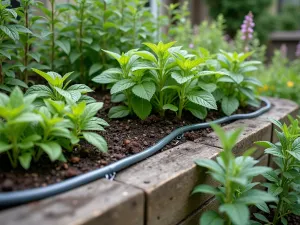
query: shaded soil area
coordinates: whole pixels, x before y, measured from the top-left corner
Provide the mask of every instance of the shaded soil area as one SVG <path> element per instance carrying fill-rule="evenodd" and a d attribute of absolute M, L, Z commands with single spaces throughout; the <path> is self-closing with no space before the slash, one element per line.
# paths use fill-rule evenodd
<path fill-rule="evenodd" d="M 97 115 L 105 120 L 111 125 L 106 128 L 106 132 L 101 133 L 108 142 L 109 150 L 107 154 L 97 151 L 93 146 L 83 141 L 70 153 L 64 153 L 68 161 L 64 163 L 60 162 L 51 163 L 49 159 L 44 155 L 38 163 L 32 163 L 31 168 L 27 171 L 19 167 L 13 170 L 6 155 L 0 155 L 0 192 L 6 192 L 46 186 L 87 172 L 93 170 L 100 168 L 124 158 L 142 151 L 151 146 L 177 128 L 186 125 L 204 122 L 194 117 L 188 113 L 184 114 L 182 120 L 178 120 L 174 114 L 168 114 L 163 118 L 153 115 L 144 121 L 134 117 L 125 118 L 125 119 L 112 120 L 107 117 L 107 113 L 112 104 L 108 93 L 94 93 L 93 97 L 99 101 L 104 101 L 104 107 Z M 188 132 L 180 139 L 172 140 L 163 150 L 171 148 L 188 140 L 192 141 L 196 139 L 204 136 L 211 132 L 210 128 L 197 131 Z M 215 111 L 211 111 L 205 121 L 212 121 L 225 115 Z M 235 113 L 245 113 L 257 110 L 251 106 L 246 108 L 240 109 Z"/>
<path fill-rule="evenodd" d="M 292 214 L 290 214 L 285 217 L 286 221 L 287 219 L 287 224 L 290 225 L 300 225 L 300 216 Z M 271 212 L 268 214 L 261 211 L 257 213 L 259 213 L 265 216 L 268 220 L 268 221 L 272 222 L 274 218 L 275 212 L 270 210 Z M 253 216 L 250 218 L 255 221 L 262 222 L 260 221 Z M 279 225 L 283 225 L 283 223 L 279 221 L 277 224 Z M 263 221 L 262 223 L 264 223 Z"/>

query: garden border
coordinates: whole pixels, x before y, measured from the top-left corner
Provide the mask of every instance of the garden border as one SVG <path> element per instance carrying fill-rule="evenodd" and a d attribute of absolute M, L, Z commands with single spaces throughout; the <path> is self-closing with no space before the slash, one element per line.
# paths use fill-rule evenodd
<path fill-rule="evenodd" d="M 176 129 L 166 136 L 160 140 L 154 145 L 148 148 L 141 152 L 125 158 L 118 161 L 102 168 L 94 170 L 58 183 L 52 184 L 45 187 L 33 188 L 33 189 L 4 193 L 0 193 L 0 207 L 7 207 L 21 204 L 43 199 L 49 197 L 65 192 L 105 177 L 107 176 L 109 177 L 115 173 L 120 171 L 145 159 L 153 155 L 159 151 L 170 142 L 179 136 L 188 131 L 197 130 L 210 127 L 210 123 L 219 124 L 229 122 L 236 120 L 244 119 L 248 119 L 257 117 L 270 110 L 272 104 L 265 98 L 261 98 L 261 101 L 266 104 L 266 105 L 254 112 L 242 114 L 236 114 L 229 116 L 223 117 L 214 121 L 184 126 Z"/>
<path fill-rule="evenodd" d="M 221 150 L 219 146 L 219 142 L 214 133 L 209 133 L 206 144 L 198 143 L 202 140 L 189 141 L 155 155 L 118 173 L 115 181 L 109 181 L 102 179 L 60 195 L 22 206 L 0 212 L 0 221 L 7 225 L 18 225 L 21 220 L 24 225 L 40 224 L 47 225 L 92 225 L 96 224 L 107 225 L 121 225 L 125 224 L 132 225 L 173 225 L 177 224 L 184 225 L 195 225 L 204 210 L 216 206 L 214 199 L 207 195 L 196 195 L 190 196 L 191 191 L 196 184 L 203 183 L 217 185 L 192 162 L 198 158 L 215 158 Z M 299 107 L 293 101 L 269 98 L 273 106 L 271 110 L 257 118 L 250 120 L 239 120 L 224 126 L 227 131 L 242 125 L 247 127 L 237 142 L 237 146 L 234 150 L 236 154 L 240 154 L 252 145 L 254 141 L 263 140 L 276 141 L 273 136 L 274 128 L 268 118 L 271 117 L 278 120 L 287 122 L 287 115 L 297 116 Z M 271 162 L 264 155 L 260 164 L 265 166 Z"/>

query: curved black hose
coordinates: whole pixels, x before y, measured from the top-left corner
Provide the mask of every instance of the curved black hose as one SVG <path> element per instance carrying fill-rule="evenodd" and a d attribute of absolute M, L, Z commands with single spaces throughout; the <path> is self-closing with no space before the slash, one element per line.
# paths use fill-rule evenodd
<path fill-rule="evenodd" d="M 175 138 L 187 131 L 196 130 L 210 127 L 210 123 L 200 123 L 181 127 L 176 129 L 158 142 L 156 144 L 141 152 L 118 161 L 107 166 L 75 177 L 58 183 L 43 187 L 20 191 L 16 191 L 7 193 L 0 193 L 0 207 L 6 207 L 20 204 L 42 199 L 48 197 L 59 194 L 78 187 L 104 177 L 108 174 L 112 174 L 141 161 L 151 156 L 160 150 Z M 271 103 L 265 98 L 260 98 L 266 105 L 255 112 L 243 114 L 237 114 L 226 117 L 221 118 L 211 122 L 218 124 L 229 122 L 234 120 L 254 118 L 268 111 L 271 107 Z"/>

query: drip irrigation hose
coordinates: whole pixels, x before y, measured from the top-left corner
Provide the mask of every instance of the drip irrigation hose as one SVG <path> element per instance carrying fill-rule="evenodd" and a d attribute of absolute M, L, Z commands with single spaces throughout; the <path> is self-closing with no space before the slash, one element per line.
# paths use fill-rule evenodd
<path fill-rule="evenodd" d="M 237 114 L 221 118 L 216 120 L 209 123 L 202 123 L 184 126 L 176 129 L 172 132 L 163 138 L 154 145 L 141 152 L 120 160 L 102 168 L 94 170 L 67 180 L 60 182 L 61 183 L 52 184 L 46 187 L 35 188 L 27 190 L 17 191 L 6 193 L 0 193 L 0 207 L 2 208 L 7 207 L 38 200 L 62 193 L 67 191 L 89 183 L 96 180 L 115 173 L 119 171 L 143 160 L 151 156 L 160 150 L 170 142 L 177 137 L 188 131 L 196 130 L 210 127 L 210 123 L 219 124 L 241 119 L 248 119 L 256 117 L 268 111 L 271 107 L 271 103 L 265 98 L 260 98 L 266 105 L 254 112 L 243 114 Z"/>

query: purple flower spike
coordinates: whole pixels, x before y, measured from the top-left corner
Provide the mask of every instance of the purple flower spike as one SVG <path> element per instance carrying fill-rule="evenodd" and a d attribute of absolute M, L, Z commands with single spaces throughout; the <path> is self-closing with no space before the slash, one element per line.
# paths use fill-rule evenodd
<path fill-rule="evenodd" d="M 253 32 L 254 32 L 253 28 L 255 25 L 255 23 L 253 21 L 253 16 L 252 12 L 249 12 L 248 15 L 246 15 L 242 25 L 241 24 L 242 40 L 243 40 L 247 41 L 252 39 L 253 37 Z"/>
<path fill-rule="evenodd" d="M 298 44 L 297 43 L 296 52 L 295 53 L 296 57 L 300 57 L 300 40 Z"/>
<path fill-rule="evenodd" d="M 194 48 L 194 44 L 192 43 L 190 43 L 189 46 L 189 48 Z"/>

